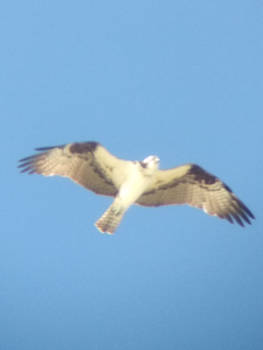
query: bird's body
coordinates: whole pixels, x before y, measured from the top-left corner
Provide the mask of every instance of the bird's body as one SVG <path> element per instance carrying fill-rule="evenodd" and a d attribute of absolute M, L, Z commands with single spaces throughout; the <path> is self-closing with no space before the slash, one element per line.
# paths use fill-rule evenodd
<path fill-rule="evenodd" d="M 157 170 L 159 159 L 156 157 L 152 157 L 154 158 L 149 159 L 147 163 L 141 162 L 136 161 L 128 163 L 126 168 L 127 172 L 125 177 L 123 179 L 123 183 L 119 186 L 119 191 L 114 201 L 107 211 L 103 215 L 96 223 L 97 228 L 103 232 L 113 233 L 116 229 L 120 222 L 127 209 L 140 198 L 142 194 L 146 191 L 151 188 L 152 183 L 154 179 L 154 174 Z M 142 166 L 142 164 L 146 164 L 149 166 Z"/>
<path fill-rule="evenodd" d="M 116 197 L 112 204 L 96 223 L 97 228 L 102 232 L 114 233 L 127 209 L 134 203 L 146 206 L 156 206 L 174 204 L 188 204 L 203 209 L 206 213 L 226 219 L 232 223 L 233 219 L 242 226 L 244 221 L 250 224 L 250 218 L 255 218 L 251 212 L 223 182 L 197 165 L 189 164 L 166 170 L 158 170 L 159 158 L 155 156 L 150 156 L 141 161 L 127 161 L 115 157 L 97 142 L 84 142 L 36 149 L 41 153 L 22 159 L 20 166 L 23 172 L 42 174 L 48 176 L 58 175 L 67 177 L 98 194 Z"/>

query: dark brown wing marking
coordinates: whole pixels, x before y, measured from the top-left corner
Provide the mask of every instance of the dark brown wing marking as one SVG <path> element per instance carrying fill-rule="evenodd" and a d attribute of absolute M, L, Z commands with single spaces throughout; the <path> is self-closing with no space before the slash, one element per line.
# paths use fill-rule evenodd
<path fill-rule="evenodd" d="M 154 185 L 137 200 L 137 204 L 148 206 L 156 206 L 174 204 L 187 204 L 202 209 L 207 213 L 211 215 L 215 215 L 232 223 L 236 221 L 239 225 L 244 226 L 244 222 L 251 224 L 250 220 L 255 218 L 251 211 L 245 205 L 232 191 L 229 187 L 222 182 L 215 176 L 207 172 L 197 165 L 190 164 L 169 170 L 158 171 Z"/>
<path fill-rule="evenodd" d="M 19 168 L 21 168 L 21 172 L 26 172 L 30 174 L 36 173 L 48 176 L 58 175 L 68 177 L 84 187 L 93 191 L 98 194 L 113 196 L 117 194 L 118 190 L 112 181 L 110 174 L 111 170 L 108 164 L 112 159 L 117 159 L 109 153 L 106 149 L 96 142 L 83 142 L 51 147 L 47 147 L 37 148 L 36 150 L 42 152 L 22 159 L 21 158 Z M 99 161 L 97 155 L 98 150 L 100 153 Z M 102 165 L 104 157 L 107 161 Z"/>

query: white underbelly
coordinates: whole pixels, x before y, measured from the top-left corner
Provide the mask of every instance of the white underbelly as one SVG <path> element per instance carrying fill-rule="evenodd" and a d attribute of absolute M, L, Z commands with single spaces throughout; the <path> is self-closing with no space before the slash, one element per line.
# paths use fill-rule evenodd
<path fill-rule="evenodd" d="M 134 203 L 147 189 L 151 183 L 152 182 L 152 178 L 150 177 L 146 177 L 139 173 L 129 179 L 123 184 L 122 185 L 119 191 L 118 197 L 121 201 L 123 205 L 128 206 Z"/>

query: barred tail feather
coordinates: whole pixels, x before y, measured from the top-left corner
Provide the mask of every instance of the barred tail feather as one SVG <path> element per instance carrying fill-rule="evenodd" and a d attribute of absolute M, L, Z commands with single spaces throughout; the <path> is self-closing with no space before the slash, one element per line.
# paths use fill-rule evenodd
<path fill-rule="evenodd" d="M 125 208 L 122 208 L 113 203 L 104 213 L 95 224 L 95 225 L 98 229 L 100 231 L 103 233 L 113 234 L 116 230 L 119 225 L 126 210 Z"/>

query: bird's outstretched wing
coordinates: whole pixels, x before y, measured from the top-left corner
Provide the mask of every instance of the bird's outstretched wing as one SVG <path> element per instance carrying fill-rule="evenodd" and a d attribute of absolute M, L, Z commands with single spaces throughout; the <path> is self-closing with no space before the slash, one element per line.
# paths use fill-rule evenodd
<path fill-rule="evenodd" d="M 117 194 L 119 185 L 119 174 L 127 162 L 116 157 L 111 154 L 102 146 L 96 142 L 82 142 L 52 147 L 36 148 L 40 153 L 21 159 L 19 166 L 22 172 L 27 172 L 31 174 L 35 173 L 47 176 L 52 176 L 57 175 L 69 178 L 88 189 L 98 194 L 110 196 L 114 196 Z"/>
<path fill-rule="evenodd" d="M 173 204 L 187 204 L 204 210 L 207 214 L 214 215 L 227 220 L 232 223 L 236 221 L 239 225 L 244 226 L 244 222 L 251 224 L 250 219 L 255 217 L 252 213 L 236 196 L 227 185 L 226 185 L 215 176 L 207 172 L 197 165 L 191 164 L 187 164 L 173 169 L 163 170 L 159 170 L 156 174 L 156 178 L 151 188 L 146 191 L 137 201 L 137 204 L 148 206 L 157 206 Z"/>

